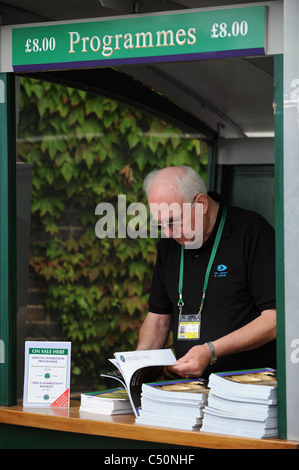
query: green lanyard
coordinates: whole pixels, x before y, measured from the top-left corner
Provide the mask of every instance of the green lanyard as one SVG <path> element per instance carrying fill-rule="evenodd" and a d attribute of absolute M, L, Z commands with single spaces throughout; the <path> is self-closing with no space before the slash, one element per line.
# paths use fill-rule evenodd
<path fill-rule="evenodd" d="M 219 225 L 214 242 L 212 250 L 209 261 L 205 275 L 203 290 L 200 306 L 198 314 L 200 316 L 202 312 L 204 304 L 208 282 L 211 269 L 218 247 L 222 234 L 224 225 L 226 218 L 227 210 L 226 205 L 223 205 L 223 209 L 221 219 Z M 179 314 L 181 317 L 182 309 L 184 305 L 182 293 L 183 287 L 183 282 L 184 260 L 184 245 L 182 245 L 181 252 L 180 266 L 179 281 L 178 291 L 179 295 L 178 308 L 179 306 Z"/>

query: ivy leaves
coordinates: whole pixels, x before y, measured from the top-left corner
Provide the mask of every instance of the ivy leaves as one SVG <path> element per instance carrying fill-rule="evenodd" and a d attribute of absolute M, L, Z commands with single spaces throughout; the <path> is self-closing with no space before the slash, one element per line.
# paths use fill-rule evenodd
<path fill-rule="evenodd" d="M 20 118 L 18 141 L 18 158 L 33 164 L 32 212 L 35 225 L 38 229 L 32 238 L 30 268 L 35 275 L 45 280 L 48 287 L 46 305 L 50 312 L 58 314 L 67 339 L 72 341 L 73 382 L 96 385 L 100 369 L 107 366 L 107 361 L 113 351 L 135 349 L 140 325 L 147 312 L 147 300 L 156 253 L 156 239 L 97 238 L 95 232 L 96 218 L 95 209 L 100 202 L 109 202 L 116 207 L 118 195 L 126 195 L 128 205 L 135 202 L 146 202 L 142 187 L 144 177 L 150 170 L 168 165 L 191 165 L 198 171 L 206 169 L 207 151 L 199 141 L 184 135 L 180 131 L 149 115 L 102 97 L 92 95 L 79 90 L 21 77 Z"/>

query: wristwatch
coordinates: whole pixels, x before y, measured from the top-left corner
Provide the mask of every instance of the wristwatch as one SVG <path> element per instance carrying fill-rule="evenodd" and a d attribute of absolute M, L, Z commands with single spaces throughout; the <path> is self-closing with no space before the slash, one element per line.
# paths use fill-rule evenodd
<path fill-rule="evenodd" d="M 215 348 L 212 342 L 208 342 L 205 344 L 207 344 L 210 350 L 211 354 L 210 366 L 211 365 L 212 365 L 217 361 L 217 357 Z"/>

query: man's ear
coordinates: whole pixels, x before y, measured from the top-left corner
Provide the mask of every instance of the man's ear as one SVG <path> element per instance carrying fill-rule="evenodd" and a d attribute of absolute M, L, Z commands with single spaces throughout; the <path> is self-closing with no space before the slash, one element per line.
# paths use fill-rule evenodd
<path fill-rule="evenodd" d="M 201 203 L 203 204 L 202 211 L 203 215 L 207 215 L 206 214 L 208 210 L 208 196 L 203 193 L 201 193 L 197 195 L 194 202 L 197 203 Z"/>

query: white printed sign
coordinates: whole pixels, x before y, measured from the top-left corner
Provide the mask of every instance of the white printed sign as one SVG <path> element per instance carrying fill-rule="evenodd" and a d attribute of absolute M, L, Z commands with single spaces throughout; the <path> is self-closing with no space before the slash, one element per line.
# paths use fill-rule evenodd
<path fill-rule="evenodd" d="M 23 406 L 26 407 L 69 407 L 70 385 L 71 342 L 33 342 L 27 341 L 25 344 L 25 364 L 24 385 Z"/>

